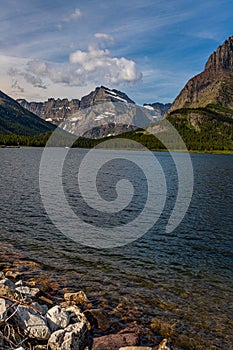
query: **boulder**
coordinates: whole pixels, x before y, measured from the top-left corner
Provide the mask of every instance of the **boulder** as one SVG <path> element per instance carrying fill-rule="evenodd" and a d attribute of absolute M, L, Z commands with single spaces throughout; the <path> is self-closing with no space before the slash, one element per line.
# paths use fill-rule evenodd
<path fill-rule="evenodd" d="M 31 306 L 35 308 L 35 309 L 39 311 L 39 313 L 43 316 L 45 316 L 48 311 L 48 309 L 47 305 L 42 304 L 44 305 L 42 305 L 37 302 L 34 302 L 30 304 Z"/>
<path fill-rule="evenodd" d="M 95 327 L 102 331 L 106 331 L 111 327 L 111 323 L 109 317 L 108 318 L 101 309 L 89 309 L 84 311 L 85 315 L 91 324 Z"/>
<path fill-rule="evenodd" d="M 8 316 L 7 314 L 10 307 L 11 307 L 12 303 L 11 301 L 6 300 L 2 298 L 0 298 L 0 326 L 4 323 Z"/>
<path fill-rule="evenodd" d="M 40 340 L 46 340 L 50 338 L 51 333 L 47 325 L 47 322 L 45 318 L 37 313 L 32 309 L 21 305 L 19 305 L 16 310 L 15 314 L 13 316 L 14 321 L 18 324 L 21 329 L 28 337 L 33 338 Z"/>
<path fill-rule="evenodd" d="M 139 337 L 137 334 L 133 333 L 127 333 L 121 334 L 117 333 L 119 334 L 112 334 L 95 338 L 93 339 L 93 343 L 92 350 L 104 350 L 108 349 L 115 350 L 119 350 L 119 348 L 129 346 L 135 346 L 137 345 L 139 341 Z"/>
<path fill-rule="evenodd" d="M 69 350 L 73 349 L 78 350 L 84 350 L 87 344 L 88 332 L 86 325 L 83 321 L 78 323 L 72 324 L 65 328 L 66 329 L 61 329 L 54 332 L 49 339 L 48 344 L 48 348 L 52 350 Z"/>
<path fill-rule="evenodd" d="M 64 309 L 57 305 L 48 310 L 48 311 L 46 315 L 47 321 L 51 332 L 55 332 L 55 331 L 60 329 L 63 328 L 63 329 L 67 327 L 69 323 L 70 317 L 69 313 Z"/>

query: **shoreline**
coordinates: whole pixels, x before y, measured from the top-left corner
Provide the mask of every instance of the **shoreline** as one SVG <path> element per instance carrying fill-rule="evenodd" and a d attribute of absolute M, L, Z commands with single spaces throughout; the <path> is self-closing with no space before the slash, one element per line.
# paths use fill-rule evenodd
<path fill-rule="evenodd" d="M 148 151 L 154 152 L 169 153 L 169 152 L 173 153 L 182 153 L 199 154 L 203 154 L 222 155 L 233 155 L 233 150 L 226 151 L 220 150 L 207 150 L 203 151 L 195 150 L 172 150 L 170 151 L 166 149 L 148 149 Z M 12 149 L 19 148 L 33 148 L 37 149 L 40 148 L 44 148 L 47 146 L 27 146 L 21 145 L 23 146 L 5 145 L 0 145 L 0 149 L 4 149 L 8 148 Z M 98 150 L 117 150 L 136 151 L 141 151 L 145 152 L 146 150 L 129 148 L 125 149 L 126 148 L 111 148 L 106 149 L 102 148 L 98 148 Z M 92 149 L 94 148 L 80 147 L 70 147 L 69 149 Z M 55 148 L 68 148 L 66 147 L 61 147 L 59 146 Z"/>
<path fill-rule="evenodd" d="M 33 350 L 44 350 L 48 349 L 53 350 L 125 350 L 129 349 L 136 350 L 171 350 L 173 349 L 169 344 L 167 339 L 161 334 L 155 334 L 153 343 L 142 340 L 139 327 L 132 325 L 126 325 L 122 330 L 115 330 L 108 327 L 111 322 L 111 316 L 102 313 L 87 296 L 83 290 L 61 290 L 51 281 L 42 281 L 38 271 L 43 267 L 36 262 L 31 260 L 21 260 L 21 268 L 27 266 L 26 273 L 23 273 L 20 268 L 12 268 L 8 261 L 5 262 L 1 260 L 0 269 L 0 349 Z"/>

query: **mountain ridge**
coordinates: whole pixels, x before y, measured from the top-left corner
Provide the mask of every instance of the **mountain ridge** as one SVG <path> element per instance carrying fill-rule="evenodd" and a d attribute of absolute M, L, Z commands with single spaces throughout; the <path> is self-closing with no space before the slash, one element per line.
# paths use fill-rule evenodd
<path fill-rule="evenodd" d="M 33 136 L 53 130 L 54 130 L 55 126 L 45 121 L 36 115 L 24 108 L 16 101 L 12 98 L 0 90 L 0 134 L 8 134 L 29 135 Z"/>
<path fill-rule="evenodd" d="M 66 98 L 60 99 L 50 98 L 46 101 L 42 102 L 36 102 L 32 101 L 30 102 L 24 99 L 17 99 L 17 102 L 21 104 L 22 106 L 43 119 L 53 123 L 53 124 L 58 125 L 66 119 L 70 117 L 78 111 L 78 110 L 88 108 L 97 103 L 110 102 L 127 102 L 136 105 L 136 103 L 131 99 L 125 93 L 115 89 L 111 89 L 104 86 L 99 86 L 93 91 L 79 99 L 73 99 L 69 100 Z M 170 108 L 171 104 L 169 103 L 164 104 L 159 102 L 155 102 L 150 104 L 146 103 L 142 106 L 146 108 L 151 107 L 151 110 L 155 111 L 156 114 L 163 116 L 167 111 Z"/>
<path fill-rule="evenodd" d="M 34 113 L 36 113 L 42 118 L 59 126 L 69 132 L 91 138 L 98 138 L 110 136 L 131 131 L 138 127 L 148 126 L 148 124 L 156 119 L 162 118 L 164 111 L 164 105 L 157 103 L 155 109 L 152 105 L 148 108 L 139 106 L 123 92 L 103 86 L 98 86 L 95 90 L 84 96 L 80 100 L 76 99 L 70 101 L 67 99 L 58 99 L 56 100 L 52 98 L 45 102 L 28 102 L 25 100 L 17 100 L 20 104 Z"/>
<path fill-rule="evenodd" d="M 175 99 L 169 111 L 169 112 L 183 108 L 194 108 L 205 107 L 209 104 L 216 104 L 228 108 L 233 108 L 233 36 L 231 36 L 220 45 L 215 52 L 211 54 L 206 63 L 204 71 L 190 79 Z"/>

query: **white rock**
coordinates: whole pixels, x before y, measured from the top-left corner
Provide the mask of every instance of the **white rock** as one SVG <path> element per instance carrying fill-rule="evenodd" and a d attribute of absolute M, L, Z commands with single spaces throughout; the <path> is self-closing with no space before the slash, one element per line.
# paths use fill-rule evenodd
<path fill-rule="evenodd" d="M 12 304 L 13 303 L 9 301 L 2 298 L 0 298 L 0 325 L 2 325 L 4 323 L 8 316 L 7 317 L 7 312 L 10 307 Z"/>
<path fill-rule="evenodd" d="M 66 328 L 67 327 L 69 323 L 70 317 L 69 313 L 64 309 L 57 305 L 49 309 L 49 310 L 46 315 L 47 321 L 51 332 L 53 332 L 62 328 Z"/>
<path fill-rule="evenodd" d="M 16 290 L 17 292 L 30 298 L 34 298 L 35 297 L 39 294 L 40 290 L 37 288 L 31 288 L 27 286 L 20 286 L 16 288 Z"/>
<path fill-rule="evenodd" d="M 87 337 L 88 333 L 87 328 L 85 323 L 81 322 L 73 324 L 72 324 L 65 328 L 66 329 L 56 331 L 52 334 L 48 342 L 48 347 L 52 350 L 68 350 L 72 349 L 79 350 L 83 350 L 87 342 Z"/>
<path fill-rule="evenodd" d="M 15 321 L 24 332 L 26 334 L 31 338 L 35 338 L 39 340 L 46 340 L 50 338 L 51 333 L 47 325 L 46 319 L 42 316 L 35 312 L 34 310 L 21 305 L 19 305 L 16 312 L 13 317 Z"/>
<path fill-rule="evenodd" d="M 4 279 L 5 277 L 5 276 L 4 272 L 0 271 L 0 279 Z"/>

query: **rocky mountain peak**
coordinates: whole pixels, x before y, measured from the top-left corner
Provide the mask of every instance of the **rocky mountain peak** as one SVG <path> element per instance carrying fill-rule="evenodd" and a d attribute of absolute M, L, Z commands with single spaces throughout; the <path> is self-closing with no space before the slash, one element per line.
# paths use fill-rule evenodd
<path fill-rule="evenodd" d="M 205 70 L 208 70 L 216 72 L 217 71 L 228 71 L 233 72 L 233 36 L 231 36 L 220 46 L 217 49 L 209 58 L 205 66 Z"/>
<path fill-rule="evenodd" d="M 87 95 L 83 97 L 82 98 L 80 102 L 80 108 L 83 109 L 87 108 L 95 104 L 97 104 L 107 102 L 123 102 L 135 104 L 135 102 L 130 99 L 126 94 L 120 91 L 114 89 L 110 89 L 106 87 L 102 86 L 101 86 L 99 87 L 98 87 L 93 91 Z"/>
<path fill-rule="evenodd" d="M 231 36 L 220 46 L 219 46 L 215 52 L 211 54 L 205 66 L 205 70 L 189 80 L 174 101 L 169 111 L 170 112 L 183 108 L 194 108 L 205 107 L 208 105 L 213 104 L 228 108 L 233 109 L 233 36 Z"/>

